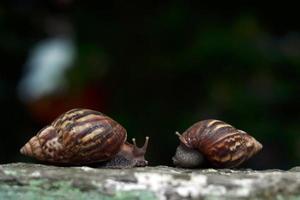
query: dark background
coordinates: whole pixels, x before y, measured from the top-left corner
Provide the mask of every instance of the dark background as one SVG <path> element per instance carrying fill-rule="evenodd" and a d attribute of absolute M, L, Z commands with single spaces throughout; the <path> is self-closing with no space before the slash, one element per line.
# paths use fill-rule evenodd
<path fill-rule="evenodd" d="M 253 5 L 229 4 L 213 2 L 209 4 L 201 4 L 196 1 L 159 1 L 155 2 L 143 1 L 83 1 L 61 0 L 49 1 L 27 0 L 13 0 L 0 3 L 0 94 L 1 116 L 0 162 L 35 161 L 19 155 L 19 148 L 41 128 L 63 112 L 74 107 L 85 107 L 102 111 L 127 128 L 128 138 L 136 137 L 138 144 L 142 144 L 146 135 L 150 135 L 150 144 L 147 154 L 150 165 L 166 164 L 171 165 L 171 158 L 178 143 L 175 131 L 182 132 L 194 123 L 202 119 L 215 118 L 223 120 L 251 134 L 264 145 L 264 150 L 244 165 L 258 169 L 275 168 L 287 169 L 300 164 L 300 88 L 300 56 L 299 7 L 288 1 Z M 47 76 L 29 87 L 22 80 L 33 71 L 50 65 L 41 73 Z M 57 83 L 53 90 L 35 96 L 29 95 L 50 83 Z M 61 73 L 60 79 L 51 78 L 49 71 L 57 68 Z M 51 50 L 54 41 L 59 53 L 49 56 L 45 50 Z M 39 52 L 44 55 L 39 61 L 32 61 L 40 58 Z M 60 64 L 55 62 L 60 59 L 64 60 Z"/>

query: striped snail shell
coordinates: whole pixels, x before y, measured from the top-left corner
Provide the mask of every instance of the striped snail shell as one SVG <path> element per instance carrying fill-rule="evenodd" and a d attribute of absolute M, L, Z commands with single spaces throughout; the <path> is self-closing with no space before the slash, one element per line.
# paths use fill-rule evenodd
<path fill-rule="evenodd" d="M 79 109 L 73 109 L 63 114 L 56 119 L 49 125 L 42 129 L 23 146 L 20 151 L 22 154 L 33 157 L 39 160 L 53 163 L 62 164 L 79 165 L 102 162 L 111 163 L 111 167 L 120 168 L 125 167 L 144 166 L 148 164 L 144 157 L 147 147 L 149 138 L 147 137 L 144 145 L 141 149 L 136 146 L 135 139 L 133 139 L 133 144 L 126 142 L 127 134 L 125 129 L 118 123 L 109 117 L 99 112 L 93 110 L 77 108 Z"/>
<path fill-rule="evenodd" d="M 237 129 L 229 124 L 219 120 L 210 119 L 208 120 L 204 120 L 196 123 L 189 128 L 181 135 L 177 132 L 181 143 L 178 147 L 175 156 L 173 157 L 173 161 L 176 166 L 191 168 L 200 165 L 203 159 L 202 155 L 215 166 L 222 168 L 229 168 L 236 167 L 251 157 L 262 149 L 262 145 L 254 138 L 245 132 Z"/>

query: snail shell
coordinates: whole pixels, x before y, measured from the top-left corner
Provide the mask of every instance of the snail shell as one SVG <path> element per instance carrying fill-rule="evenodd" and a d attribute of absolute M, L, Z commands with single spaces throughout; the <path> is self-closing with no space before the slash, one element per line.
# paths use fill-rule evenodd
<path fill-rule="evenodd" d="M 178 135 L 182 145 L 177 149 L 177 153 L 173 158 L 174 164 L 178 166 L 189 167 L 194 167 L 202 162 L 199 153 L 200 153 L 216 167 L 236 167 L 251 157 L 262 149 L 262 145 L 254 138 L 245 132 L 237 129 L 229 124 L 219 120 L 210 119 L 198 122 L 193 125 L 182 134 L 176 133 Z M 191 159 L 191 156 L 196 157 Z"/>
<path fill-rule="evenodd" d="M 137 147 L 134 139 L 134 145 L 127 143 L 126 140 L 127 134 L 125 129 L 118 123 L 104 114 L 93 110 L 85 109 L 73 109 L 63 114 L 56 119 L 49 125 L 42 129 L 23 146 L 20 151 L 22 154 L 33 157 L 39 160 L 54 163 L 61 163 L 79 165 L 111 160 L 118 154 L 130 160 L 139 157 L 138 163 L 133 163 L 140 166 L 148 164 L 143 157 L 146 151 L 148 141 L 148 137 L 142 149 Z"/>

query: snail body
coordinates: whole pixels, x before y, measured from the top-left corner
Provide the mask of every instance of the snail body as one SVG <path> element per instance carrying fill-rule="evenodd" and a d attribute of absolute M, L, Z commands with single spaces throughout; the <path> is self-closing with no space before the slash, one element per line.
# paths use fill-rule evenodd
<path fill-rule="evenodd" d="M 191 168 L 196 167 L 201 164 L 203 157 L 209 161 L 214 167 L 227 168 L 237 167 L 262 149 L 262 145 L 254 138 L 245 132 L 234 127 L 220 120 L 208 119 L 210 120 L 204 120 L 196 123 L 189 128 L 181 135 L 176 133 L 179 137 L 180 143 L 173 158 L 173 161 L 176 166 Z"/>
<path fill-rule="evenodd" d="M 118 168 L 140 166 L 146 166 L 147 162 L 144 157 L 147 147 L 149 138 L 147 137 L 142 149 L 137 147 L 134 138 L 133 140 L 133 144 L 126 142 L 127 134 L 126 130 L 118 123 L 109 117 L 97 111 L 78 108 L 80 109 L 73 109 L 64 113 L 47 126 L 38 132 L 36 136 L 32 137 L 20 150 L 22 154 L 33 157 L 39 160 L 56 164 L 81 165 L 96 163 L 104 163 L 104 166 Z"/>

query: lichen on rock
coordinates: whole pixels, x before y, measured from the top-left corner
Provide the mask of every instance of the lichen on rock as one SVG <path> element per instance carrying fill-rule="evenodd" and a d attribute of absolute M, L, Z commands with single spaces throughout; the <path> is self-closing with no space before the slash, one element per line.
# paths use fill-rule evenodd
<path fill-rule="evenodd" d="M 139 199 L 143 200 L 162 199 L 170 199 L 174 200 L 179 199 L 295 199 L 300 198 L 300 171 L 295 168 L 289 171 L 273 170 L 257 171 L 246 169 L 237 170 L 225 169 L 220 170 L 212 169 L 197 169 L 189 170 L 162 166 L 138 168 L 126 169 L 99 169 L 87 167 L 60 167 L 36 164 L 16 163 L 10 164 L 0 165 L 0 199 L 72 199 L 76 200 L 83 199 Z"/>

